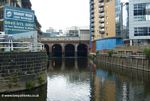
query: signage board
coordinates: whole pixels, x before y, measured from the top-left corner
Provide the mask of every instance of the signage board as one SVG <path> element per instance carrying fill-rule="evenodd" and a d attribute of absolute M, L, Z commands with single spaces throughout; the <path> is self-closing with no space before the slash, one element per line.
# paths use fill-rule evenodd
<path fill-rule="evenodd" d="M 4 11 L 4 30 L 6 34 L 14 34 L 27 32 L 36 30 L 35 29 L 34 15 L 34 11 L 28 9 L 18 8 L 7 6 L 5 6 Z"/>

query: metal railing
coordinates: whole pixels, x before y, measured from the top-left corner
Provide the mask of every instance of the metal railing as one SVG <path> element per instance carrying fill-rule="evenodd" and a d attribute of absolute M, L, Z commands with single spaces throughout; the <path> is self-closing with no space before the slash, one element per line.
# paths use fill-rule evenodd
<path fill-rule="evenodd" d="M 7 52 L 16 51 L 21 52 L 28 51 L 33 52 L 44 51 L 44 44 L 40 43 L 34 44 L 31 42 L 14 42 L 10 41 L 8 42 L 0 42 L 0 51 L 3 52 Z"/>

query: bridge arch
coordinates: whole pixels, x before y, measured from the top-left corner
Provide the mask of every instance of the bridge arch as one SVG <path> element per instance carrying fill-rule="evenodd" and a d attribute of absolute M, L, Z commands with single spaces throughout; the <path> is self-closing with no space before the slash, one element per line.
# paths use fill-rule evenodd
<path fill-rule="evenodd" d="M 77 47 L 77 56 L 80 57 L 87 57 L 88 53 L 88 46 L 85 44 L 79 44 Z"/>
<path fill-rule="evenodd" d="M 62 57 L 62 46 L 59 44 L 56 44 L 52 45 L 52 57 Z"/>
<path fill-rule="evenodd" d="M 67 46 L 66 44 L 64 48 L 65 50 L 65 57 L 74 57 L 75 55 L 75 46 L 72 44 L 67 44 Z"/>

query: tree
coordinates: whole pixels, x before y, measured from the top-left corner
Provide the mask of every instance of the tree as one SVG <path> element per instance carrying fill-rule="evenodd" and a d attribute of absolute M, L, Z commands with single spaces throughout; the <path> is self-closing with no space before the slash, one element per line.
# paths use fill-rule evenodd
<path fill-rule="evenodd" d="M 145 48 L 144 51 L 144 56 L 145 54 L 146 59 L 150 59 L 150 46 L 149 48 Z"/>

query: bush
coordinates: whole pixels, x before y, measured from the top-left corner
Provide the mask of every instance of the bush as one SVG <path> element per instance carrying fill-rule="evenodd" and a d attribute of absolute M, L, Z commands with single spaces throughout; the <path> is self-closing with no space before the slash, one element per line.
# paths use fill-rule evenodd
<path fill-rule="evenodd" d="M 108 56 L 111 57 L 113 53 L 113 51 L 111 50 L 109 51 L 108 52 Z"/>
<path fill-rule="evenodd" d="M 96 51 L 96 56 L 100 54 L 100 52 L 98 51 Z"/>
<path fill-rule="evenodd" d="M 144 50 L 144 54 L 148 60 L 149 58 L 150 60 L 150 48 L 145 48 Z"/>
<path fill-rule="evenodd" d="M 38 78 L 38 82 L 40 85 L 44 83 L 45 80 L 44 79 L 43 75 L 40 75 Z"/>
<path fill-rule="evenodd" d="M 31 89 L 35 86 L 35 82 L 33 81 L 29 81 L 27 82 L 26 83 L 26 89 Z"/>

